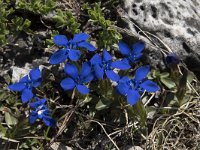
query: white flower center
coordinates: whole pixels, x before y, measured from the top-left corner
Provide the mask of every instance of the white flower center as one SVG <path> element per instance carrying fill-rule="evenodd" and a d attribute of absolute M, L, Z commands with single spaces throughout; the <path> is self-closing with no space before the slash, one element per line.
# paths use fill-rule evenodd
<path fill-rule="evenodd" d="M 40 110 L 37 112 L 39 116 L 40 115 L 41 115 L 44 111 L 45 110 Z"/>

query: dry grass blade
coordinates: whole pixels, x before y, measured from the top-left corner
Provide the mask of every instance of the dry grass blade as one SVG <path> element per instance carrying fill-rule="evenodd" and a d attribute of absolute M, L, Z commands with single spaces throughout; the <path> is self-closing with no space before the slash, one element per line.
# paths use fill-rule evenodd
<path fill-rule="evenodd" d="M 194 150 L 199 148 L 200 138 L 200 98 L 196 99 L 195 98 L 192 102 L 188 102 L 188 103 L 184 105 L 188 107 L 183 107 L 180 109 L 173 115 L 165 117 L 161 116 L 163 117 L 158 118 L 154 124 L 152 131 L 149 136 L 146 145 L 148 150 L 149 149 L 155 150 L 161 148 L 164 149 L 172 149 L 177 150 L 182 149 L 180 150 L 190 149 Z"/>

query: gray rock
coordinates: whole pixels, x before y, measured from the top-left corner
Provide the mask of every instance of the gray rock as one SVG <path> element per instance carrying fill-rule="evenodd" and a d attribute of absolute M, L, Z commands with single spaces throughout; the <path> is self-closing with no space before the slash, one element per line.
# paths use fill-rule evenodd
<path fill-rule="evenodd" d="M 11 78 L 12 83 L 18 82 L 20 79 L 29 73 L 30 69 L 26 67 L 25 68 L 21 68 L 14 66 L 11 67 L 12 71 L 12 80 Z"/>
<path fill-rule="evenodd" d="M 36 33 L 35 32 L 34 36 L 30 36 L 25 34 L 21 34 L 17 37 L 13 37 L 12 35 L 8 37 L 8 44 L 7 44 L 0 48 L 0 67 L 1 73 L 0 71 L 0 76 L 4 76 L 6 74 L 11 73 L 13 77 L 12 78 L 13 83 L 14 81 L 16 82 L 20 76 L 24 74 L 24 70 L 29 70 L 35 67 L 37 67 L 41 65 L 49 66 L 49 53 L 44 51 L 45 46 L 44 44 L 47 34 L 45 31 L 41 31 Z M 19 76 L 17 78 L 16 74 L 18 74 L 19 72 Z"/>
<path fill-rule="evenodd" d="M 151 42 L 141 34 L 138 34 L 138 28 L 134 26 L 134 24 L 138 25 L 142 30 L 147 31 L 159 37 L 165 44 L 169 46 L 169 48 L 184 60 L 188 59 L 188 57 L 192 57 L 197 56 L 196 63 L 200 67 L 200 8 L 200 1 L 196 0 L 180 0 L 176 1 L 172 0 L 152 0 L 154 1 L 146 0 L 124 0 L 123 6 L 120 6 L 122 9 L 118 11 L 121 17 L 126 24 L 125 27 L 129 29 L 135 36 L 135 38 L 139 38 L 149 43 Z M 161 57 L 159 53 L 154 54 L 158 61 L 155 65 L 160 62 Z M 148 47 L 149 45 L 147 44 L 148 49 L 150 49 L 155 52 L 154 47 Z"/>

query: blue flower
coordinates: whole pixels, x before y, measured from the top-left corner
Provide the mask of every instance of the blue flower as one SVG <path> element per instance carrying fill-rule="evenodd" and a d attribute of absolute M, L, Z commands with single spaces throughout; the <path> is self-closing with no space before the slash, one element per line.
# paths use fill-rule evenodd
<path fill-rule="evenodd" d="M 134 105 L 140 98 L 140 93 L 145 92 L 143 91 L 151 92 L 155 92 L 159 90 L 160 89 L 158 85 L 152 81 L 147 79 L 147 74 L 149 73 L 150 69 L 150 67 L 148 66 L 143 66 L 139 68 L 138 68 L 135 73 L 135 77 L 132 79 L 130 79 L 126 76 L 122 77 L 118 82 L 118 83 L 117 87 L 116 87 L 120 94 L 127 96 L 127 100 L 129 104 Z"/>
<path fill-rule="evenodd" d="M 33 88 L 37 88 L 41 83 L 41 73 L 39 69 L 40 68 L 35 68 L 30 71 L 29 75 L 27 75 L 20 80 L 19 82 L 9 85 L 8 88 L 11 90 L 21 92 L 21 99 L 23 103 L 25 103 L 29 101 L 33 96 L 32 90 Z"/>
<path fill-rule="evenodd" d="M 32 103 L 29 104 L 29 105 L 32 109 L 32 110 L 29 116 L 29 122 L 32 124 L 37 120 L 35 119 L 39 119 L 38 118 L 43 120 L 44 123 L 48 126 L 55 127 L 56 125 L 56 124 L 55 120 L 51 117 L 49 115 L 49 111 L 45 103 L 46 103 L 46 99 L 40 99 L 37 97 L 36 96 L 36 101 Z"/>
<path fill-rule="evenodd" d="M 171 54 L 167 55 L 166 60 L 167 65 L 175 65 L 179 64 L 180 61 L 175 53 L 169 53 Z"/>
<path fill-rule="evenodd" d="M 118 45 L 119 45 L 119 49 L 122 55 L 126 56 L 125 57 L 124 59 L 129 62 L 134 63 L 139 61 L 139 60 L 142 56 L 142 52 L 145 46 L 143 42 L 138 42 L 132 45 L 132 49 L 133 47 L 132 51 L 125 42 L 121 41 L 120 41 Z"/>
<path fill-rule="evenodd" d="M 95 54 L 91 59 L 90 62 L 92 65 L 94 69 L 94 72 L 97 78 L 99 79 L 103 79 L 104 73 L 106 74 L 106 75 L 110 80 L 117 81 L 119 80 L 119 75 L 114 72 L 113 69 L 116 68 L 123 70 L 129 69 L 130 67 L 130 65 L 126 62 L 128 61 L 119 61 L 121 60 L 113 62 L 112 59 L 111 55 L 105 50 L 104 49 L 103 54 L 102 58 L 99 54 Z"/>
<path fill-rule="evenodd" d="M 65 61 L 66 59 L 70 59 L 72 61 L 77 61 L 79 59 L 81 54 L 79 50 L 76 49 L 79 47 L 86 48 L 87 50 L 92 51 L 96 50 L 96 49 L 93 45 L 86 41 L 89 37 L 86 33 L 82 33 L 78 34 L 75 34 L 73 39 L 69 40 L 67 38 L 65 35 L 58 35 L 54 36 L 54 43 L 59 46 L 62 46 L 63 48 L 56 51 L 50 58 L 50 63 L 53 64 L 58 64 Z"/>
<path fill-rule="evenodd" d="M 88 94 L 89 92 L 89 90 L 84 84 L 89 82 L 92 81 L 94 76 L 93 75 L 91 72 L 91 68 L 88 62 L 84 62 L 86 63 L 83 63 L 82 68 L 80 74 L 79 73 L 77 67 L 73 64 L 67 63 L 64 69 L 65 73 L 70 76 L 68 77 L 70 78 L 66 78 L 62 80 L 60 84 L 63 89 L 66 90 L 71 90 L 75 88 L 82 94 Z"/>

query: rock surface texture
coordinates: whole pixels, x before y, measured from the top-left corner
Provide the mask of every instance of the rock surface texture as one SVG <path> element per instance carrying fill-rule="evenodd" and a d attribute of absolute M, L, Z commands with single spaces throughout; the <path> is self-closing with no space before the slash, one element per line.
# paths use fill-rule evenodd
<path fill-rule="evenodd" d="M 137 36 L 138 30 L 134 25 L 134 24 L 138 25 L 143 31 L 147 31 L 159 37 L 164 43 L 170 47 L 173 52 L 177 53 L 177 55 L 181 57 L 181 59 L 185 61 L 187 65 L 195 68 L 200 66 L 200 0 L 177 0 L 179 1 L 171 0 L 124 0 L 121 12 L 122 17 L 126 18 L 126 22 L 130 31 Z M 192 59 L 195 65 L 190 64 Z"/>

